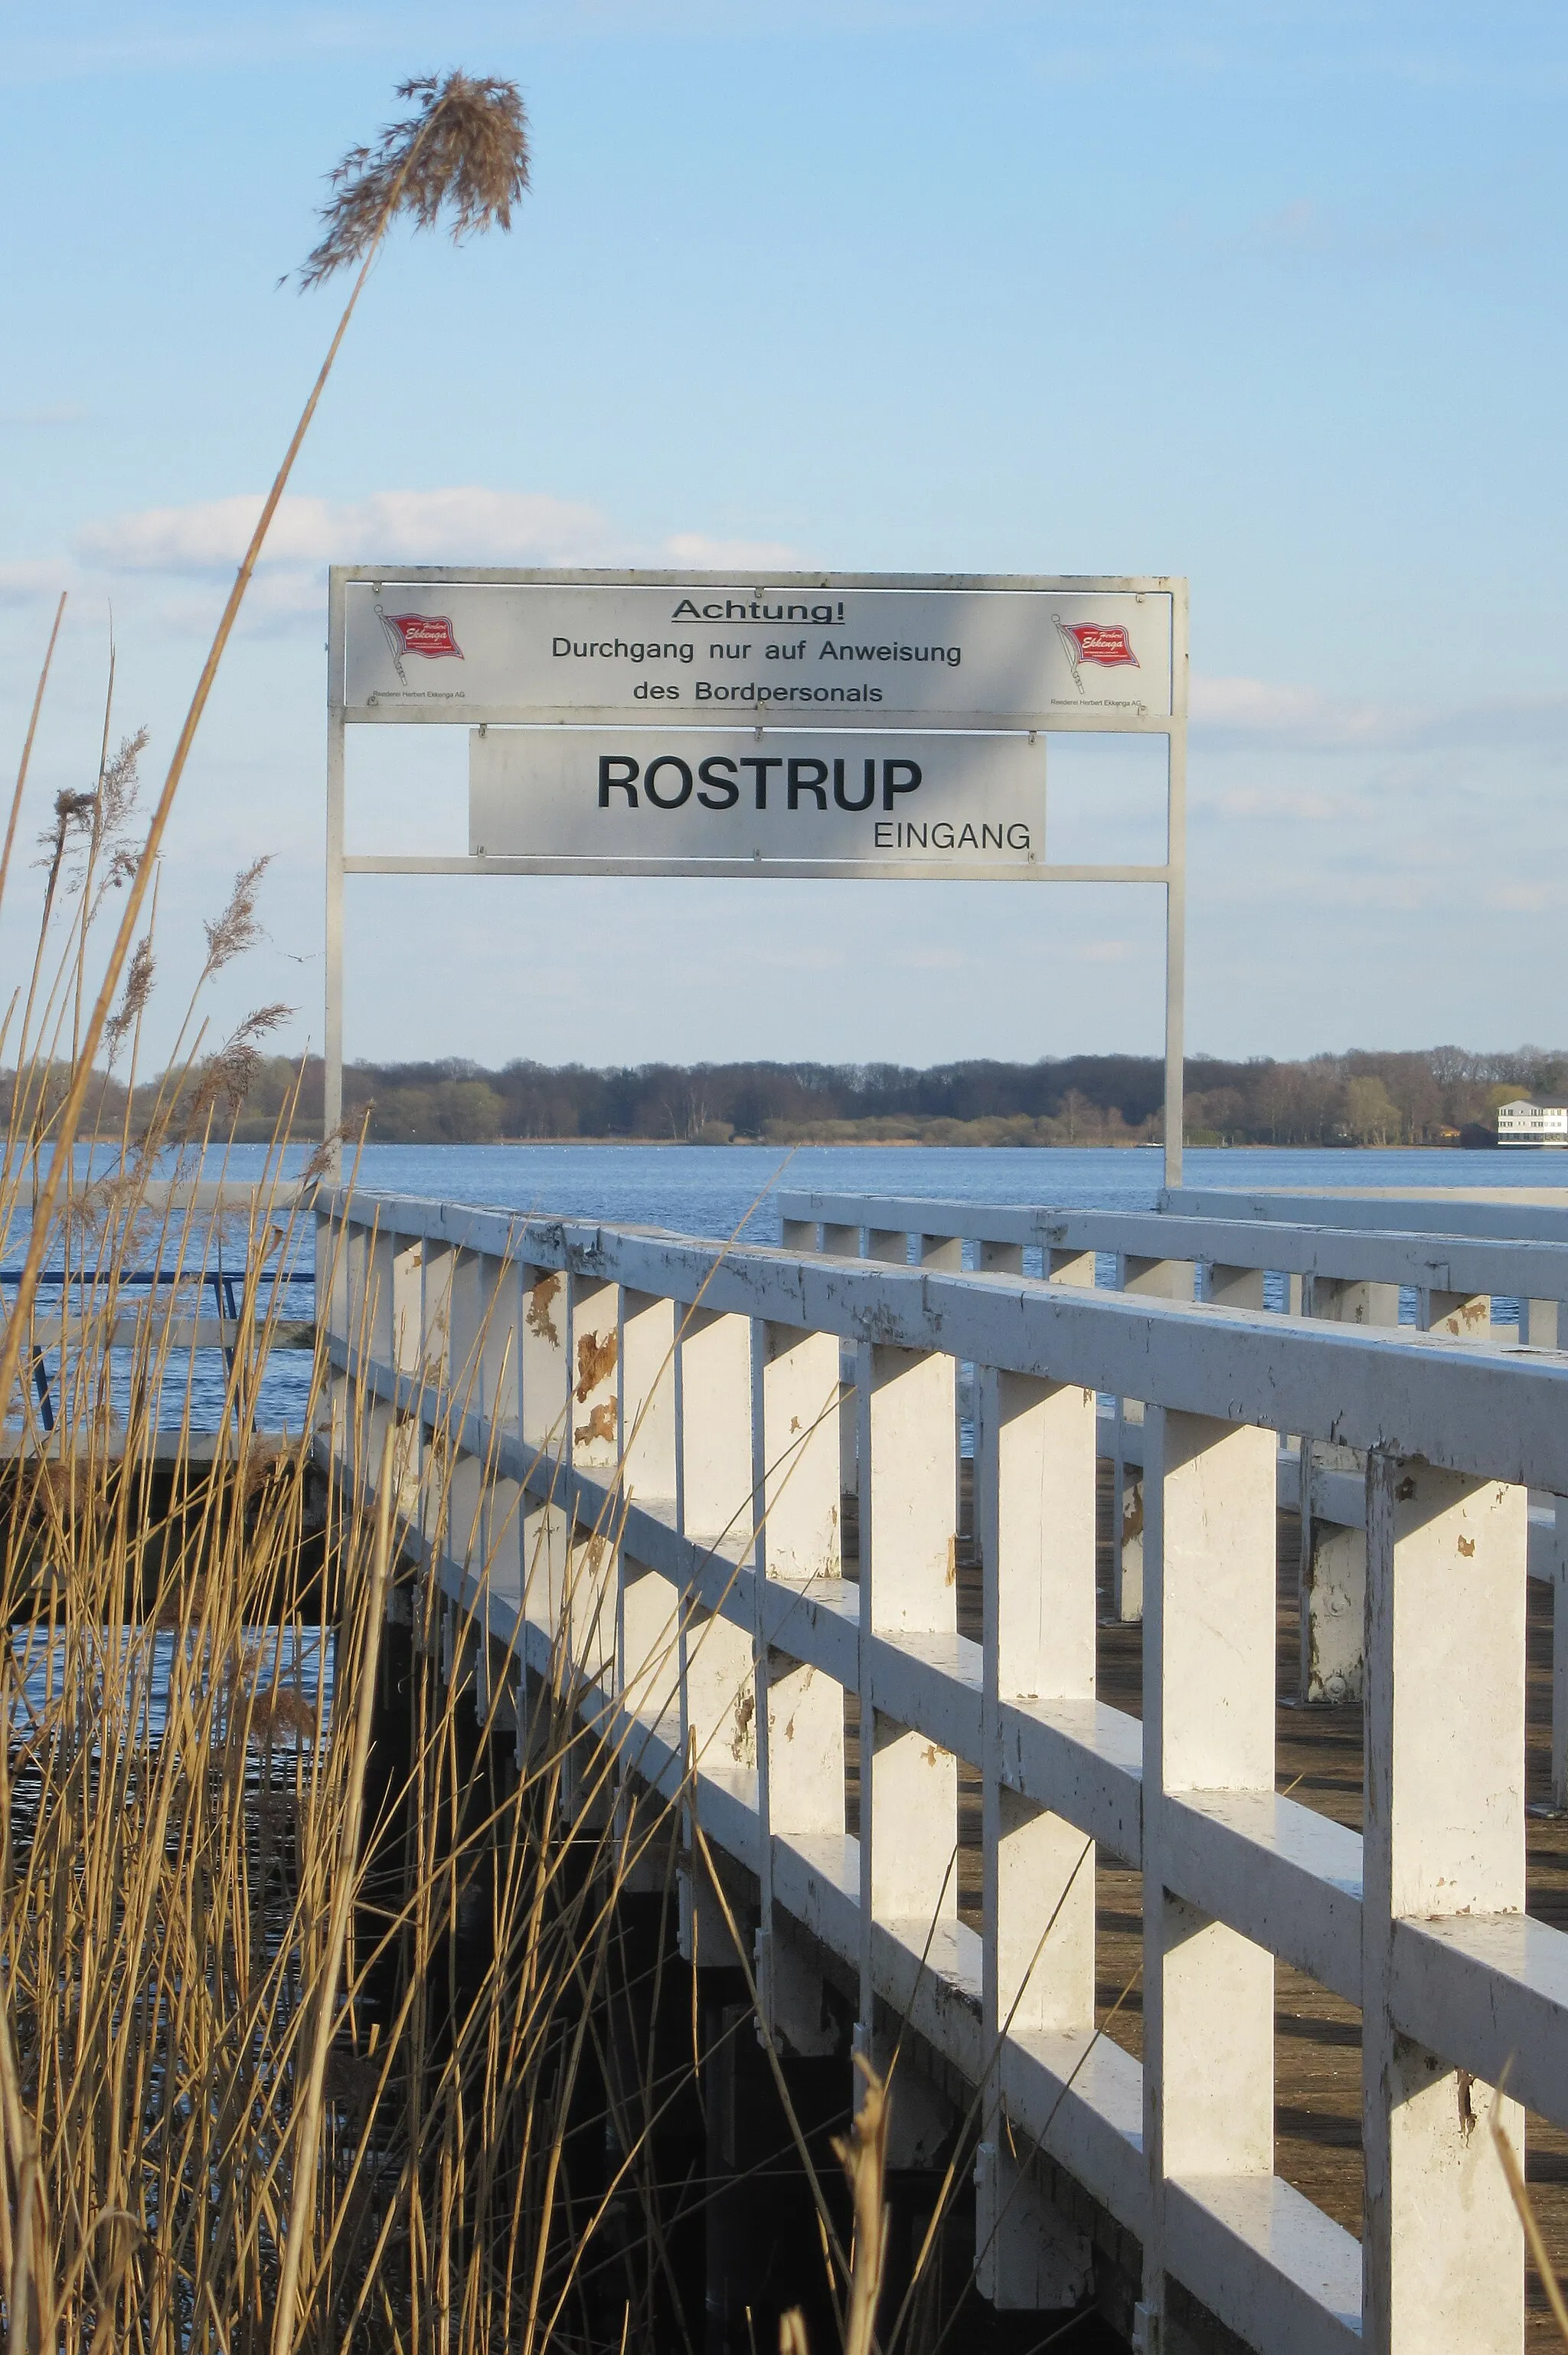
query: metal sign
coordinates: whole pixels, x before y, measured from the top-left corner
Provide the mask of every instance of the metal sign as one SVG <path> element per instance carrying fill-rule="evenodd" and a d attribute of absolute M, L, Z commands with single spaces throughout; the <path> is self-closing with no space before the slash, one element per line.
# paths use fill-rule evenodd
<path fill-rule="evenodd" d="M 505 857 L 537 872 L 609 871 L 654 874 L 756 873 L 829 879 L 846 875 L 1026 880 L 1044 872 L 1046 742 L 1023 736 L 821 734 L 790 730 L 666 731 L 490 729 L 470 738 L 470 847 L 473 858 Z"/>
<path fill-rule="evenodd" d="M 1069 582 L 989 587 L 876 582 L 828 575 L 759 585 L 754 580 L 650 576 L 520 580 L 390 575 L 345 584 L 343 699 L 346 717 L 361 721 L 506 721 L 720 724 L 741 718 L 794 726 L 1015 729 L 1168 720 L 1171 710 L 1175 593 L 1170 586 L 1109 591 Z"/>
<path fill-rule="evenodd" d="M 331 1135 L 342 1114 L 344 879 L 347 874 L 614 874 L 1115 882 L 1162 886 L 1166 908 L 1165 1178 L 1181 1183 L 1185 882 L 1186 582 L 1167 578 L 574 571 L 334 566 L 329 590 L 325 1121 Z M 346 726 L 415 724 L 470 729 L 470 847 L 467 856 L 347 854 L 344 786 Z M 1052 731 L 1156 734 L 1168 743 L 1168 852 L 1160 864 L 1052 864 L 1045 834 L 1047 738 Z"/>

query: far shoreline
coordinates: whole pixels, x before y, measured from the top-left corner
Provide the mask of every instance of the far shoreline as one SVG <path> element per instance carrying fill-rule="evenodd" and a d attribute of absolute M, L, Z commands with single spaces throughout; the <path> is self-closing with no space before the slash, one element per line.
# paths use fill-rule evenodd
<path fill-rule="evenodd" d="M 749 1149 L 788 1151 L 798 1149 L 1021 1151 L 1029 1153 L 1163 1152 L 1160 1138 L 1087 1139 L 1071 1144 L 981 1140 L 964 1137 L 809 1135 L 782 1139 L 746 1136 L 715 1139 L 577 1135 L 463 1138 L 369 1137 L 366 1144 L 404 1148 L 467 1150 L 530 1147 L 584 1147 L 672 1151 Z M 1504 1147 L 1430 1142 L 1383 1145 L 1345 1142 L 1311 1146 L 1230 1142 L 1188 1136 L 1185 1150 L 1287 1154 L 1414 1152 L 1434 1155 L 1504 1152 L 1520 1155 L 1568 1153 L 1568 1146 L 1550 1145 Z"/>

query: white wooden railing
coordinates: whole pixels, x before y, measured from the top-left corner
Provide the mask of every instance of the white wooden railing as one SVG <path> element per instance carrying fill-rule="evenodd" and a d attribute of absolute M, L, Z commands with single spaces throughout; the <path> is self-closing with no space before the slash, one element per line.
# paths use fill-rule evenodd
<path fill-rule="evenodd" d="M 1528 1219 L 1548 1227 L 1568 1216 L 1531 1206 L 1397 1199 L 1374 1204 L 1383 1220 L 1425 1213 L 1502 1226 L 1502 1234 L 1440 1234 L 1374 1221 L 1335 1227 L 1287 1220 L 1276 1198 L 1186 1192 L 1165 1199 L 1196 1207 L 1143 1212 L 782 1190 L 776 1198 L 782 1238 L 793 1246 L 893 1263 L 1010 1269 L 1057 1284 L 1092 1284 L 1151 1296 L 1432 1334 L 1439 1339 L 1556 1349 L 1560 1318 L 1568 1335 L 1568 1240 L 1531 1241 L 1506 1229 Z M 1307 1703 L 1360 1698 L 1364 1677 L 1365 1452 L 1281 1433 L 1277 1469 L 1279 1505 L 1301 1515 L 1299 1698 Z M 1114 1465 L 1113 1602 L 1118 1617 L 1141 1615 L 1144 1512 L 1140 1401 L 1104 1401 L 1101 1452 Z M 1531 1504 L 1530 1573 L 1553 1587 L 1552 1804 L 1568 1807 L 1568 1508 L 1540 1493 Z M 1315 1200 L 1325 1220 L 1366 1209 L 1356 1199 L 1283 1197 L 1292 1212 Z M 1401 1326 L 1403 1295 L 1414 1321 Z"/>
<path fill-rule="evenodd" d="M 626 1779 L 689 1798 L 706 1836 L 753 1890 L 763 2011 L 781 2031 L 807 1932 L 859 1987 L 859 2044 L 875 2053 L 906 2019 L 981 2115 L 978 2257 L 983 2287 L 1002 2305 L 1061 2305 L 1084 2289 L 1088 2244 L 1039 2191 L 1030 2154 L 1044 2152 L 1142 2244 L 1142 2344 L 1155 2349 L 1171 2279 L 1259 2350 L 1516 2350 L 1523 2344 L 1523 2243 L 1489 2130 L 1522 2144 L 1522 2103 L 1568 2126 L 1568 1938 L 1523 1913 L 1527 1492 L 1568 1493 L 1568 1359 L 1020 1278 L 864 1261 L 359 1194 L 322 1207 L 317 1258 L 334 1379 L 323 1449 L 367 1493 L 389 1423 L 403 1434 L 399 1493 L 429 1572 L 478 1614 L 496 1661 L 523 1665 L 518 1710 L 568 1631 L 584 1720 L 618 1750 Z M 1366 1840 L 1275 1791 L 1276 1431 L 1367 1452 Z M 1274 1976 L 1280 1958 L 1362 2009 L 1366 2204 L 1360 2244 L 1274 2172 Z M 1096 1700 L 1096 1393 L 1143 1400 L 1147 1515 L 1142 1722 Z M 1144 2065 L 1095 2030 L 1095 1846 L 1142 1874 Z M 957 1633 L 955 1409 L 959 1364 L 976 1369 L 975 1498 L 983 1564 L 983 1641 Z M 984 1928 L 959 1919 L 955 1866 L 959 1760 L 983 1780 Z M 837 1405 L 843 1348 L 853 1349 L 860 1519 L 858 1580 L 843 1577 Z M 860 1838 L 847 1831 L 843 1696 L 860 1705 Z M 449 1508 L 432 1518 L 418 1468 L 448 1465 Z"/>

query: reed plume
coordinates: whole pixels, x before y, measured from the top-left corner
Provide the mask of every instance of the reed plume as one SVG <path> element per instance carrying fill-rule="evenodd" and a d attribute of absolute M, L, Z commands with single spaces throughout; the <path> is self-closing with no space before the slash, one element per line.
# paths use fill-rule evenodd
<path fill-rule="evenodd" d="M 373 251 L 394 211 L 407 214 L 418 229 L 431 229 L 447 216 L 454 243 L 493 225 L 509 230 L 513 210 L 529 186 L 530 163 L 525 111 L 516 84 L 496 78 L 478 79 L 455 71 L 440 82 L 434 76 L 411 79 L 397 87 L 397 96 L 418 101 L 412 114 L 385 128 L 375 146 L 351 149 L 331 176 L 334 195 L 321 212 L 324 233 L 298 274 L 302 288 L 314 286 Z"/>

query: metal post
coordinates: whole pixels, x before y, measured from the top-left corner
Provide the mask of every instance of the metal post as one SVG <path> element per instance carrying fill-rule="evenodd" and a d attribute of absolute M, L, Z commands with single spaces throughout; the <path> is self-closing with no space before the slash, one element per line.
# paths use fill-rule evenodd
<path fill-rule="evenodd" d="M 1166 1011 L 1164 1114 L 1164 1183 L 1167 1188 L 1179 1188 L 1182 1181 L 1183 1112 L 1184 953 L 1185 905 L 1184 883 L 1173 879 L 1167 887 L 1166 930 Z"/>
<path fill-rule="evenodd" d="M 1166 921 L 1166 983 L 1164 1184 L 1168 1188 L 1178 1188 L 1182 1180 L 1186 875 L 1186 736 L 1188 697 L 1188 622 L 1186 585 L 1179 582 L 1172 599 L 1172 706 L 1168 760 L 1168 867 Z"/>
<path fill-rule="evenodd" d="M 344 798 L 344 578 L 342 569 L 333 567 L 329 578 L 329 641 L 325 871 L 323 1090 L 323 1138 L 332 1139 L 341 1124 L 343 1111 L 343 1024 Z M 341 1140 L 333 1146 L 332 1176 L 341 1176 Z"/>

